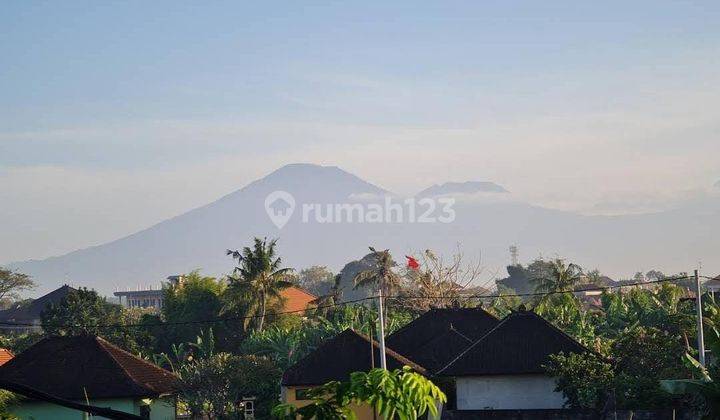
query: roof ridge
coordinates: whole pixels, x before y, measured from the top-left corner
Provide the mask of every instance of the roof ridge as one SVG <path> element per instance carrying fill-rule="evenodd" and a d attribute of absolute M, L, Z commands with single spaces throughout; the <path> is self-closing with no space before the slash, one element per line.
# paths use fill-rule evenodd
<path fill-rule="evenodd" d="M 510 314 L 504 318 L 495 326 L 479 338 L 467 348 L 463 351 L 456 357 L 446 364 L 443 368 L 436 371 L 436 375 L 441 373 L 453 364 L 459 359 L 466 354 L 479 343 L 486 338 L 495 331 L 501 326 L 505 324 L 512 314 Z"/>
<path fill-rule="evenodd" d="M 415 362 L 387 346 L 385 346 L 385 353 L 393 357 L 397 360 L 401 362 L 414 368 L 416 367 L 423 371 L 423 372 L 427 372 L 427 369 Z M 379 348 L 379 343 L 374 339 L 372 339 L 367 336 L 352 329 L 347 329 L 349 330 L 358 336 L 371 343 L 374 348 Z"/>
<path fill-rule="evenodd" d="M 139 381 L 115 356 L 109 349 L 120 352 L 145 365 L 149 368 L 162 371 L 167 374 L 174 376 L 174 374 L 158 366 L 128 352 L 99 336 L 94 336 L 94 341 L 100 345 L 104 353 L 108 354 L 112 360 L 134 384 L 151 393 L 157 393 L 157 391 L 149 387 L 145 384 Z"/>
<path fill-rule="evenodd" d="M 566 338 L 571 340 L 579 345 L 584 349 L 592 353 L 599 354 L 596 351 L 589 348 L 579 341 L 573 337 L 538 314 L 533 310 L 526 310 L 528 311 L 511 313 L 511 315 L 518 313 L 531 313 L 535 318 L 540 320 L 553 329 L 558 332 Z"/>

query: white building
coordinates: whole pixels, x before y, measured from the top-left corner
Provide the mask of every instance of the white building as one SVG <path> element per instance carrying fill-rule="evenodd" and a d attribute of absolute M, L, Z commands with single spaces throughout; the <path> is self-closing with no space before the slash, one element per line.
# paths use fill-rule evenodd
<path fill-rule="evenodd" d="M 477 340 L 441 369 L 436 372 L 438 376 L 455 378 L 456 388 L 456 410 L 514 410 L 563 409 L 565 402 L 563 395 L 555 390 L 555 380 L 546 374 L 543 365 L 547 363 L 550 355 L 562 352 L 566 354 L 588 352 L 588 349 L 532 311 L 521 310 L 510 314 L 481 338 Z"/>

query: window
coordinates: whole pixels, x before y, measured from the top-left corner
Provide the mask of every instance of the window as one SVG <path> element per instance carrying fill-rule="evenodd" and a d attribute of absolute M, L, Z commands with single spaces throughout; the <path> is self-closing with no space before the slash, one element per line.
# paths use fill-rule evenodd
<path fill-rule="evenodd" d="M 295 389 L 295 399 L 299 401 L 302 400 L 309 400 L 313 399 L 311 398 L 307 395 L 311 388 L 299 388 Z"/>

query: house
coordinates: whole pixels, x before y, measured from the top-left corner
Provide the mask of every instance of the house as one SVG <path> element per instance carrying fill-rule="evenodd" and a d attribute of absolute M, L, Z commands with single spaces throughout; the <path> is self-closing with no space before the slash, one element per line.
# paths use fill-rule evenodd
<path fill-rule="evenodd" d="M 178 379 L 171 373 L 135 356 L 96 336 L 48 337 L 42 340 L 0 367 L 0 379 L 31 388 L 55 397 L 90 405 L 112 409 L 146 417 L 151 420 L 170 420 L 176 417 L 176 403 L 174 395 Z M 26 399 L 8 407 L 8 411 L 21 419 L 83 419 L 82 412 L 43 401 Z"/>
<path fill-rule="evenodd" d="M 560 353 L 582 353 L 591 351 L 535 313 L 524 309 L 513 312 L 501 320 L 480 308 L 446 308 L 430 310 L 391 335 L 386 339 L 389 370 L 405 364 L 431 378 L 449 397 L 443 416 L 451 415 L 455 418 L 478 418 L 478 410 L 491 414 L 489 410 L 543 410 L 562 409 L 565 402 L 564 395 L 555 391 L 555 380 L 547 375 L 543 367 L 549 360 L 550 355 Z M 332 380 L 346 380 L 353 371 L 369 371 L 373 359 L 378 366 L 379 351 L 374 340 L 371 360 L 370 339 L 348 329 L 328 342 L 286 371 L 283 380 L 283 397 L 286 402 L 302 405 L 302 395 L 305 390 Z M 365 417 L 373 414 L 365 408 L 359 407 Z"/>
<path fill-rule="evenodd" d="M 367 371 L 380 366 L 380 350 L 377 342 L 360 333 L 347 329 L 335 337 L 327 341 L 310 354 L 284 372 L 281 384 L 281 393 L 283 401 L 301 407 L 310 403 L 305 394 L 307 390 L 331 381 L 347 381 L 352 372 Z M 386 360 L 388 369 L 397 369 L 407 365 L 419 373 L 427 374 L 425 369 L 394 351 L 386 348 Z M 373 413 L 369 406 L 357 406 L 352 408 L 359 420 L 373 420 Z"/>
<path fill-rule="evenodd" d="M 713 294 L 714 297 L 716 293 L 720 292 L 720 276 L 718 276 L 713 279 L 708 280 L 703 284 L 708 292 Z"/>
<path fill-rule="evenodd" d="M 282 298 L 283 302 L 282 312 L 299 312 L 307 309 L 312 302 L 318 297 L 300 287 L 292 286 L 291 287 L 284 289 L 279 293 Z"/>
<path fill-rule="evenodd" d="M 11 360 L 14 356 L 14 354 L 9 350 L 4 348 L 0 348 L 0 366 L 4 365 L 6 363 Z"/>
<path fill-rule="evenodd" d="M 500 321 L 482 308 L 444 308 L 430 310 L 386 338 L 386 345 L 432 372 L 445 366 L 449 361 L 475 341 L 497 325 Z"/>
<path fill-rule="evenodd" d="M 39 298 L 33 300 L 29 303 L 23 303 L 6 310 L 0 311 L 0 324 L 0 330 L 4 332 L 16 332 L 20 333 L 41 331 L 41 313 L 51 304 L 58 304 L 71 292 L 77 290 L 67 285 L 63 286 Z"/>
<path fill-rule="evenodd" d="M 456 410 L 507 410 L 560 409 L 564 407 L 565 401 L 564 396 L 555 390 L 555 380 L 546 374 L 543 365 L 547 363 L 550 355 L 560 353 L 582 353 L 590 351 L 569 336 L 532 311 L 522 309 L 510 314 L 483 336 L 476 340 L 446 365 L 435 373 L 439 376 L 453 378 L 455 382 Z"/>

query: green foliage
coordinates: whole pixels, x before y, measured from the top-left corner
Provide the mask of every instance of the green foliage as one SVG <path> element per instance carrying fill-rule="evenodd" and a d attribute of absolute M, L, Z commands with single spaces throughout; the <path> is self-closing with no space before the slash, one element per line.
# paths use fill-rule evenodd
<path fill-rule="evenodd" d="M 272 411 L 275 416 L 282 419 L 356 419 L 355 415 L 349 408 L 350 404 L 366 404 L 372 407 L 379 415 L 388 420 L 398 419 L 403 420 L 417 419 L 426 413 L 437 415 L 437 404 L 446 402 L 446 396 L 438 387 L 425 377 L 412 371 L 409 367 L 392 371 L 376 368 L 367 373 L 363 372 L 352 373 L 349 382 L 331 382 L 310 391 L 309 396 L 313 399 L 312 403 L 299 409 L 289 404 L 281 404 Z"/>
<path fill-rule="evenodd" d="M 121 326 L 126 323 L 126 314 L 121 306 L 108 303 L 104 297 L 100 297 L 96 291 L 85 288 L 80 288 L 69 292 L 58 304 L 50 304 L 41 314 L 42 329 L 46 335 L 72 336 L 77 335 L 98 335 L 123 348 L 133 351 L 137 351 L 137 345 L 131 331 Z"/>
<path fill-rule="evenodd" d="M 257 398 L 257 417 L 267 416 L 278 394 L 281 372 L 269 359 L 250 355 L 235 355 L 227 353 L 218 353 L 207 358 L 197 359 L 183 365 L 177 372 L 180 378 L 180 388 L 179 397 L 193 415 L 206 415 L 211 419 L 222 419 L 237 418 L 240 403 L 243 397 L 252 396 Z"/>
<path fill-rule="evenodd" d="M 547 371 L 551 376 L 556 377 L 556 391 L 563 393 L 570 408 L 585 409 L 602 409 L 608 397 L 607 392 L 613 388 L 615 375 L 612 365 L 598 355 L 592 354 L 581 355 L 573 353 L 566 355 L 561 353 L 550 357 L 550 361 L 546 367 Z"/>
<path fill-rule="evenodd" d="M 255 238 L 253 247 L 246 247 L 239 251 L 228 250 L 227 253 L 240 263 L 234 270 L 234 275 L 230 277 L 230 282 L 225 301 L 225 312 L 246 317 L 243 324 L 246 329 L 254 324 L 255 331 L 262 331 L 266 318 L 268 304 L 272 301 L 278 302 L 282 300 L 281 291 L 294 285 L 285 278 L 293 270 L 289 268 L 282 268 L 282 259 L 276 256 L 277 239 L 271 240 Z"/>
<path fill-rule="evenodd" d="M 242 344 L 240 348 L 241 353 L 271 357 L 279 367 L 284 370 L 311 352 L 326 340 L 332 338 L 349 327 L 370 336 L 369 326 L 377 322 L 377 312 L 361 306 L 343 306 L 327 317 L 316 317 L 306 320 L 299 325 L 289 326 L 274 325 L 260 332 L 253 332 Z M 406 324 L 412 319 L 410 314 L 402 312 L 390 311 L 387 323 L 390 332 L 394 331 Z"/>
<path fill-rule="evenodd" d="M 226 287 L 224 282 L 208 276 L 203 276 L 196 270 L 183 277 L 182 283 L 164 288 L 164 304 L 162 310 L 162 316 L 167 325 L 157 328 L 148 327 L 145 331 L 151 332 L 158 340 L 154 352 L 167 352 L 173 344 L 193 341 L 202 331 L 212 327 L 217 335 L 221 340 L 226 337 L 227 328 L 223 323 L 213 322 L 205 324 L 198 321 L 219 319 L 223 304 L 222 297 Z M 143 319 L 149 324 L 153 324 L 153 318 L 149 317 Z"/>
<path fill-rule="evenodd" d="M 353 282 L 356 288 L 371 286 L 375 289 L 381 288 L 384 296 L 391 296 L 401 289 L 402 279 L 394 270 L 396 264 L 388 250 L 378 251 L 374 248 L 370 247 L 371 254 L 373 257 L 372 262 L 373 266 L 366 270 L 361 271 L 354 277 Z"/>
<path fill-rule="evenodd" d="M 298 277 L 298 285 L 316 296 L 320 296 L 328 294 L 336 283 L 335 280 L 335 275 L 325 266 L 311 266 L 300 271 Z"/>
<path fill-rule="evenodd" d="M 571 405 L 579 407 L 599 407 L 611 401 L 614 407 L 625 409 L 640 409 L 667 408 L 679 402 L 661 388 L 661 380 L 671 377 L 679 378 L 688 377 L 689 371 L 680 358 L 688 350 L 688 341 L 694 334 L 693 310 L 689 303 L 681 300 L 685 290 L 669 283 L 648 289 L 637 288 L 620 293 L 605 292 L 601 297 L 602 307 L 589 310 L 571 293 L 553 295 L 539 304 L 535 309 L 547 319 L 585 344 L 606 356 L 612 363 L 612 372 L 608 373 L 603 363 L 570 356 L 555 357 L 546 368 L 557 378 L 559 386 Z"/>
<path fill-rule="evenodd" d="M 18 354 L 35 344 L 43 338 L 43 333 L 37 332 L 30 332 L 32 333 L 11 334 L 0 336 L 0 347 L 8 349 L 14 354 Z"/>
<path fill-rule="evenodd" d="M 679 395 L 691 395 L 702 398 L 704 402 L 704 413 L 703 419 L 716 419 L 720 418 L 720 385 L 717 381 L 720 376 L 720 360 L 713 358 L 708 368 L 703 367 L 698 361 L 687 352 L 683 358 L 687 367 L 692 371 L 695 379 L 670 379 L 662 381 L 662 386 L 664 390 L 672 394 Z M 720 354 L 720 332 L 715 325 L 711 325 L 708 329 L 705 342 L 708 349 L 712 355 Z M 717 313 L 718 309 L 713 300 L 710 306 L 714 316 Z"/>
<path fill-rule="evenodd" d="M 13 393 L 9 391 L 4 390 L 0 390 L 0 419 L 5 420 L 13 420 L 17 419 L 17 417 L 8 412 L 8 407 L 16 403 L 19 399 L 19 397 Z"/>
<path fill-rule="evenodd" d="M 19 293 L 23 291 L 30 290 L 36 287 L 36 283 L 28 275 L 0 267 L 0 302 L 6 306 L 10 301 L 19 299 Z"/>

